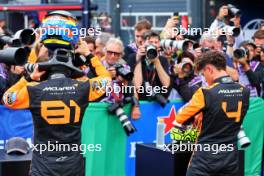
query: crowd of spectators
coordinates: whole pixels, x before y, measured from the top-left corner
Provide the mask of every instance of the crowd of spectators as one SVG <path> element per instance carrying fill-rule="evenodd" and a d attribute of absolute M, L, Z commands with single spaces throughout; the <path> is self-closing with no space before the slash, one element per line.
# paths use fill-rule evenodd
<path fill-rule="evenodd" d="M 251 97 L 260 97 L 264 98 L 264 31 L 263 27 L 257 30 L 250 41 L 245 40 L 240 23 L 241 14 L 234 14 L 230 19 L 225 16 L 230 16 L 227 5 L 225 5 L 220 8 L 218 16 L 211 25 L 208 31 L 203 33 L 200 38 L 194 40 L 189 36 L 182 35 L 181 33 L 175 33 L 175 29 L 181 24 L 178 16 L 169 18 L 161 33 L 152 30 L 152 24 L 145 19 L 137 22 L 134 27 L 134 42 L 125 46 L 120 38 L 116 37 L 112 34 L 103 32 L 102 34 L 96 37 L 88 36 L 82 39 L 86 44 L 87 49 L 94 55 L 97 56 L 103 65 L 109 72 L 116 85 L 121 86 L 133 85 L 136 88 L 130 94 L 140 100 L 158 100 L 152 97 L 158 94 L 165 99 L 172 101 L 176 99 L 181 99 L 185 102 L 189 101 L 194 93 L 199 87 L 207 85 L 203 76 L 196 71 L 195 66 L 197 59 L 204 53 L 210 50 L 215 50 L 224 54 L 226 58 L 227 64 L 226 70 L 233 80 L 249 88 Z M 23 66 L 11 65 L 0 63 L 0 96 L 23 76 L 25 70 Z M 35 58 L 33 62 L 47 59 L 47 49 L 37 40 L 33 45 L 29 46 L 31 50 L 28 62 L 32 62 L 32 58 Z M 118 75 L 116 69 L 116 65 L 121 65 L 126 68 L 128 72 L 132 72 L 134 76 L 131 80 L 125 80 Z M 234 35 L 233 33 L 217 34 L 222 28 L 235 28 L 239 28 L 239 35 Z M 6 29 L 4 21 L 0 21 L 0 32 L 3 35 L 11 35 L 9 30 Z M 138 106 L 134 106 L 131 113 L 132 117 L 136 119 L 140 117 L 140 110 Z M 112 97 L 104 96 L 100 101 L 107 102 L 117 101 Z M 90 74 L 89 68 L 83 68 L 89 78 L 96 75 Z M 10 46 L 1 44 L 2 50 Z M 126 97 L 125 93 L 118 97 Z M 151 94 L 149 94 L 149 87 L 151 86 Z"/>

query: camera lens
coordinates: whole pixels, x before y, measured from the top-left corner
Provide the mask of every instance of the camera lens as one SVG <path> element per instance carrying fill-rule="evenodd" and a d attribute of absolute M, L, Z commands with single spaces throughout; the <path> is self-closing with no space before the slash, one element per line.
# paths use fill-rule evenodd
<path fill-rule="evenodd" d="M 156 47 L 152 45 L 148 45 L 146 48 L 146 57 L 149 59 L 155 59 L 158 55 L 158 53 Z"/>
<path fill-rule="evenodd" d="M 193 67 L 191 63 L 183 63 L 182 66 L 182 71 L 187 74 L 191 74 L 192 70 L 193 72 Z"/>
<path fill-rule="evenodd" d="M 247 54 L 247 50 L 243 48 L 238 48 L 240 49 L 236 49 L 233 53 L 234 57 L 238 58 L 239 59 L 240 59 L 246 56 Z"/>

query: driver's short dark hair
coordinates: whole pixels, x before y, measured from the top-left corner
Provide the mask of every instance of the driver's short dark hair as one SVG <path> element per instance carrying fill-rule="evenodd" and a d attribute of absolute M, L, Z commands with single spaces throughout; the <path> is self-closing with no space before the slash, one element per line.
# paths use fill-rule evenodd
<path fill-rule="evenodd" d="M 197 71 L 199 71 L 203 69 L 206 65 L 210 64 L 214 66 L 217 70 L 226 70 L 226 59 L 224 55 L 221 52 L 217 51 L 208 51 L 203 54 L 197 59 L 196 66 Z"/>

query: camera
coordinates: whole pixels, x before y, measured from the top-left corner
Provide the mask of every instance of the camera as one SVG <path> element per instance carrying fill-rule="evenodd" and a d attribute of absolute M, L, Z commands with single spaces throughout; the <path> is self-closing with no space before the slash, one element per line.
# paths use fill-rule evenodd
<path fill-rule="evenodd" d="M 249 55 L 249 50 L 243 47 L 242 47 L 240 48 L 239 48 L 235 50 L 234 51 L 233 53 L 234 57 L 238 58 L 239 59 L 243 58 L 244 57 Z"/>
<path fill-rule="evenodd" d="M 8 65 L 21 65 L 25 64 L 30 53 L 30 49 L 27 47 L 22 47 L 20 46 L 26 45 L 30 45 L 34 43 L 35 39 L 35 35 L 33 30 L 31 29 L 22 29 L 24 30 L 19 30 L 14 36 L 10 36 L 4 35 L 0 36 L 0 46 L 2 46 L 2 47 L 6 44 L 10 45 L 11 47 L 5 49 L 0 51 L 0 63 L 4 63 Z"/>
<path fill-rule="evenodd" d="M 165 40 L 161 40 L 160 45 L 161 43 L 161 47 L 166 49 L 170 48 L 175 49 L 179 49 L 184 51 L 188 49 L 189 43 L 192 41 L 188 40 L 177 40 L 163 39 Z"/>
<path fill-rule="evenodd" d="M 158 52 L 156 47 L 153 45 L 147 45 L 146 48 L 146 58 L 151 60 L 156 58 L 158 56 Z"/>
<path fill-rule="evenodd" d="M 248 147 L 251 143 L 249 139 L 246 135 L 244 130 L 242 126 L 241 125 L 239 132 L 237 136 L 238 137 L 238 141 L 241 147 L 241 148 L 245 148 Z"/>
<path fill-rule="evenodd" d="M 116 64 L 114 66 L 116 70 L 116 75 L 119 76 L 120 76 L 124 79 L 128 81 L 132 81 L 133 77 L 134 77 L 134 73 L 131 71 L 129 66 L 128 65 Z"/>
<path fill-rule="evenodd" d="M 202 53 L 206 53 L 206 52 L 210 51 L 210 48 L 206 47 L 202 47 L 201 50 Z"/>
<path fill-rule="evenodd" d="M 22 48 L 10 47 L 0 51 L 0 63 L 4 63 L 8 65 L 21 65 L 25 64 L 30 53 L 30 50 L 27 48 Z"/>
<path fill-rule="evenodd" d="M 262 52 L 264 52 L 264 45 L 261 45 L 260 47 Z"/>
<path fill-rule="evenodd" d="M 234 5 L 230 4 L 228 4 L 228 15 L 231 19 L 232 18 L 236 16 L 241 15 L 241 13 L 240 9 L 236 8 Z"/>
<path fill-rule="evenodd" d="M 145 83 L 145 88 L 148 93 L 150 93 L 150 100 L 151 100 L 158 102 L 162 107 L 166 107 L 164 106 L 170 101 L 168 100 L 163 96 L 160 94 L 156 94 L 152 89 L 152 87 L 148 81 L 146 82 Z"/>
<path fill-rule="evenodd" d="M 113 104 L 108 107 L 108 112 L 117 116 L 122 125 L 124 130 L 125 130 L 126 135 L 129 136 L 136 131 L 136 129 L 125 113 L 123 109 L 123 106 L 128 103 L 132 101 L 132 104 L 134 104 L 137 102 L 133 102 L 136 100 L 130 97 L 125 97 L 122 102 L 113 103 Z M 138 105 L 138 102 L 137 103 Z"/>
<path fill-rule="evenodd" d="M 29 45 L 33 44 L 36 38 L 36 37 L 33 30 L 31 29 L 24 29 L 16 32 L 14 36 L 12 36 L 4 35 L 0 36 L 0 43 L 5 45 L 6 44 L 7 44 L 13 47 L 19 47 L 23 45 Z"/>
<path fill-rule="evenodd" d="M 191 75 L 194 71 L 192 63 L 185 61 L 184 61 L 178 65 L 180 66 L 180 67 L 183 72 L 187 75 Z"/>
<path fill-rule="evenodd" d="M 229 34 L 232 34 L 233 37 L 235 37 L 239 36 L 240 32 L 240 28 L 234 26 L 226 25 L 222 27 L 222 29 L 225 33 Z"/>
<path fill-rule="evenodd" d="M 34 71 L 35 65 L 36 64 L 26 63 L 24 66 L 24 68 L 27 72 L 32 73 Z"/>

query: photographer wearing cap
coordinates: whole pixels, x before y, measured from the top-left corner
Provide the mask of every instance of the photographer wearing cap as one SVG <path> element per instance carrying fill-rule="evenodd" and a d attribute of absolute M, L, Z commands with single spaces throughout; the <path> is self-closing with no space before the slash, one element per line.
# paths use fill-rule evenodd
<path fill-rule="evenodd" d="M 190 119 L 193 116 L 201 112 L 203 113 L 201 131 L 196 145 L 200 145 L 203 147 L 194 151 L 187 171 L 187 176 L 209 175 L 213 173 L 215 175 L 237 175 L 239 170 L 237 140 L 237 136 L 241 125 L 249 107 L 249 90 L 239 84 L 234 82 L 230 76 L 226 72 L 226 61 L 224 56 L 218 51 L 208 51 L 199 58 L 196 64 L 197 68 L 204 76 L 209 86 L 205 88 L 199 88 L 195 93 L 187 105 L 182 108 L 176 116 L 176 125 L 180 128 L 184 128 L 184 123 Z M 213 150 L 213 145 L 217 145 L 218 147 L 217 151 Z M 210 145 L 209 149 L 203 148 Z"/>
<path fill-rule="evenodd" d="M 131 68 L 134 73 L 134 77 L 133 81 L 139 95 L 139 100 L 148 100 L 153 96 L 149 94 L 150 89 L 156 89 L 155 94 L 161 95 L 167 97 L 169 93 L 170 82 L 169 71 L 169 65 L 167 59 L 164 57 L 159 55 L 160 45 L 160 38 L 158 34 L 152 31 L 148 31 L 143 34 L 143 43 L 138 49 L 136 53 L 130 55 L 127 61 Z M 140 89 L 144 86 L 145 90 Z"/>
<path fill-rule="evenodd" d="M 94 58 L 94 57 L 87 48 L 84 41 L 79 41 L 79 32 L 72 35 L 74 30 L 78 29 L 77 20 L 72 14 L 66 11 L 53 11 L 46 16 L 42 23 L 42 28 L 49 31 L 49 35 L 42 32 L 41 41 L 48 50 L 49 60 L 34 65 L 34 71 L 27 77 L 23 78 L 13 86 L 7 90 L 3 97 L 3 101 L 6 106 L 12 109 L 29 109 L 33 115 L 34 133 L 34 146 L 32 160 L 32 176 L 49 176 L 53 175 L 76 176 L 83 176 L 84 172 L 84 161 L 80 151 L 83 152 L 81 144 L 81 126 L 84 113 L 89 101 L 94 101 L 104 95 L 106 87 L 110 83 L 111 79 L 106 69 L 103 75 L 90 79 L 82 77 L 84 72 L 74 65 L 77 58 L 74 52 L 75 51 L 84 56 L 87 63 Z M 57 28 L 62 33 L 55 33 L 48 30 Z M 58 145 L 64 147 L 53 147 Z M 38 82 L 44 79 L 45 81 Z"/>

